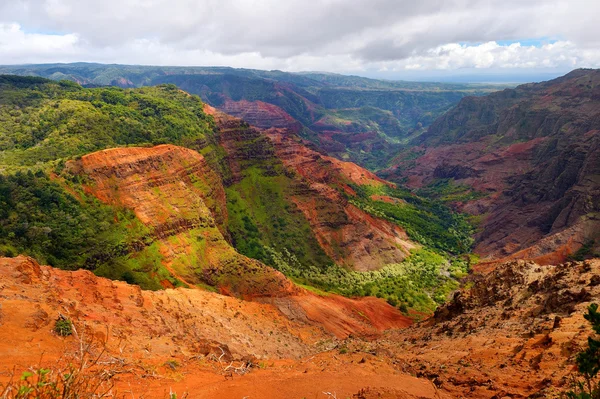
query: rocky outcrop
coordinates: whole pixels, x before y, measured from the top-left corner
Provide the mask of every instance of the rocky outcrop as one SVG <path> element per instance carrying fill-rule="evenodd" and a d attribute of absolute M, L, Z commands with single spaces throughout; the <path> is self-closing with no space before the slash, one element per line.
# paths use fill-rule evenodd
<path fill-rule="evenodd" d="M 419 376 L 430 378 L 437 387 L 448 392 L 454 397 L 485 398 L 548 398 L 561 397 L 561 393 L 571 388 L 576 354 L 583 349 L 592 330 L 589 324 L 584 318 L 588 306 L 600 297 L 600 259 L 543 266 L 530 261 L 511 261 L 499 266 L 490 274 L 472 276 L 472 287 L 457 292 L 452 300 L 439 308 L 431 318 L 404 330 L 390 332 L 370 349 L 378 353 L 392 353 L 396 361 L 403 366 L 403 370 L 412 372 Z"/>
<path fill-rule="evenodd" d="M 477 237 L 476 252 L 488 258 L 530 258 L 545 262 L 564 261 L 566 256 L 590 241 L 599 240 L 600 219 L 600 70 L 577 70 L 561 78 L 543 83 L 525 85 L 484 96 L 465 98 L 453 109 L 433 123 L 427 132 L 417 140 L 415 148 L 400 155 L 395 166 L 381 175 L 387 178 L 406 180 L 411 187 L 423 187 L 439 179 L 452 179 L 457 184 L 469 186 L 480 194 L 473 200 L 455 203 L 459 209 L 478 216 L 482 220 Z"/>
<path fill-rule="evenodd" d="M 227 100 L 220 106 L 220 110 L 227 114 L 241 119 L 247 122 L 251 125 L 263 129 L 267 129 L 272 127 L 281 128 L 288 128 L 298 132 L 302 129 L 301 123 L 296 120 L 278 106 L 261 101 L 249 101 L 245 100 L 237 101 Z"/>

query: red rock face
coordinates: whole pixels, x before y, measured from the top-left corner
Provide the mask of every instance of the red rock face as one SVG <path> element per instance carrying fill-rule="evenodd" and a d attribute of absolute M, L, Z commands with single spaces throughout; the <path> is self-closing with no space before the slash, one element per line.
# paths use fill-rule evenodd
<path fill-rule="evenodd" d="M 221 105 L 220 109 L 227 114 L 242 119 L 250 124 L 259 128 L 269 128 L 273 127 L 282 128 L 288 128 L 298 132 L 303 128 L 300 123 L 278 106 L 260 101 L 249 101 L 245 100 L 239 101 L 227 100 Z"/>
<path fill-rule="evenodd" d="M 321 246 L 330 257 L 336 261 L 359 270 L 369 270 L 378 269 L 383 265 L 402 261 L 416 245 L 409 240 L 405 232 L 400 227 L 382 219 L 375 218 L 348 202 L 336 187 L 340 187 L 347 193 L 352 194 L 352 188 L 347 184 L 374 185 L 388 184 L 370 172 L 350 162 L 343 162 L 331 157 L 325 156 L 304 146 L 298 138 L 289 131 L 278 129 L 270 129 L 264 132 L 274 144 L 278 156 L 286 166 L 293 170 L 306 181 L 310 189 L 309 195 L 297 195 L 292 199 L 302 211 L 309 222 Z M 345 222 L 338 225 L 331 224 L 332 213 L 338 213 Z M 320 210 L 317 204 L 325 200 L 330 206 Z"/>
<path fill-rule="evenodd" d="M 150 148 L 135 147 L 111 149 L 97 152 L 83 156 L 76 166 L 80 172 L 94 179 L 95 184 L 87 189 L 103 202 L 121 205 L 133 209 L 138 217 L 143 223 L 157 227 L 172 220 L 175 215 L 182 218 L 199 217 L 204 204 L 210 204 L 207 214 L 214 215 L 219 225 L 223 225 L 227 218 L 225 191 L 219 178 L 208 165 L 201 154 L 189 149 L 172 145 L 161 145 Z M 202 198 L 202 202 L 183 200 L 194 197 Z M 174 209 L 179 198 L 182 204 Z M 148 188 L 160 188 L 161 192 Z"/>
<path fill-rule="evenodd" d="M 150 148 L 133 147 L 111 149 L 89 154 L 70 164 L 71 170 L 84 175 L 94 183 L 86 186 L 86 190 L 105 203 L 125 207 L 133 210 L 140 221 L 151 228 L 151 234 L 158 243 L 162 263 L 173 275 L 191 285 L 202 283 L 215 285 L 223 292 L 249 297 L 289 295 L 297 291 L 296 287 L 280 273 L 254 260 L 238 254 L 225 239 L 223 233 L 226 217 L 225 191 L 219 178 L 210 168 L 202 156 L 193 150 L 171 145 L 161 145 Z M 199 240 L 204 240 L 211 245 L 194 245 Z"/>
<path fill-rule="evenodd" d="M 245 157 L 250 157 L 254 160 L 267 159 L 276 159 L 284 165 L 294 177 L 295 192 L 290 199 L 300 210 L 308 222 L 316 239 L 325 253 L 338 264 L 358 270 L 376 270 L 387 264 L 400 262 L 410 254 L 410 250 L 417 247 L 400 227 L 385 220 L 376 218 L 349 203 L 342 192 L 353 195 L 353 191 L 349 184 L 370 185 L 390 184 L 382 180 L 372 173 L 350 162 L 344 162 L 324 155 L 310 148 L 291 130 L 274 128 L 262 131 L 251 127 L 244 127 L 239 119 L 233 118 L 206 105 L 206 112 L 214 116 L 220 129 L 220 143 L 228 153 L 228 161 L 234 180 L 238 180 Z M 238 146 L 242 142 L 254 143 L 252 148 Z"/>
<path fill-rule="evenodd" d="M 556 80 L 539 84 L 522 85 L 513 90 L 509 89 L 480 98 L 471 97 L 463 99 L 459 105 L 437 120 L 420 139 L 420 144 L 409 152 L 399 156 L 395 166 L 381 174 L 388 179 L 405 179 L 411 187 L 421 187 L 441 178 L 450 178 L 459 184 L 465 184 L 484 194 L 483 198 L 454 204 L 458 209 L 481 217 L 482 221 L 476 243 L 476 252 L 488 258 L 527 257 L 543 262 L 560 261 L 588 241 L 600 239 L 600 129 L 600 71 L 579 70 Z"/>

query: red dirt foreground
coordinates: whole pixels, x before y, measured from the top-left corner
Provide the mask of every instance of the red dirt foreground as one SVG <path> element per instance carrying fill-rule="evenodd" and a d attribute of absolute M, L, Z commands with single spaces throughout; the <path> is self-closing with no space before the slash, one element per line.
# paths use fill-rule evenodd
<path fill-rule="evenodd" d="M 365 352 L 348 353 L 345 342 L 338 341 L 313 321 L 328 323 L 327 330 L 347 330 L 356 327 L 358 322 L 339 318 L 346 312 L 360 312 L 365 318 L 378 316 L 381 320 L 378 329 L 408 323 L 393 314 L 379 314 L 378 299 L 356 301 L 332 296 L 323 298 L 306 294 L 294 298 L 272 299 L 285 302 L 290 315 L 297 314 L 293 321 L 270 304 L 246 301 L 200 290 L 179 288 L 153 292 L 121 282 L 98 278 L 88 271 L 63 271 L 47 266 L 40 266 L 32 259 L 21 256 L 16 258 L 0 258 L 0 383 L 6 383 L 12 372 L 18 377 L 32 364 L 51 368 L 66 361 L 79 349 L 82 342 L 94 341 L 96 346 L 89 350 L 96 356 L 106 347 L 95 368 L 111 375 L 118 397 L 139 398 L 167 398 L 170 391 L 193 398 L 324 398 L 331 397 L 380 398 L 449 398 L 430 382 L 399 372 L 395 366 Z M 70 319 L 75 327 L 73 335 L 60 338 L 54 331 L 54 323 L 60 315 Z M 307 324 L 302 318 L 314 320 Z M 386 323 L 383 317 L 392 317 Z"/>

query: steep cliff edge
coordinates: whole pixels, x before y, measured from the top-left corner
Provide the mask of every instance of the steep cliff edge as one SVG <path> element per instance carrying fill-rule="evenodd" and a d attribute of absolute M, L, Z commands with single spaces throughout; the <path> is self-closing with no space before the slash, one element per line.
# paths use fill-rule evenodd
<path fill-rule="evenodd" d="M 84 188 L 103 202 L 132 209 L 140 220 L 151 229 L 151 237 L 158 241 L 161 263 L 177 276 L 190 284 L 202 283 L 245 296 L 270 296 L 287 295 L 296 291 L 294 287 L 282 274 L 236 252 L 225 239 L 222 233 L 227 218 L 224 189 L 218 177 L 207 164 L 202 155 L 192 150 L 171 145 L 163 145 L 150 148 L 139 147 L 110 149 L 86 155 L 68 165 L 70 171 L 92 181 Z"/>
<path fill-rule="evenodd" d="M 387 178 L 405 181 L 411 186 L 444 195 L 444 190 L 455 189 L 455 195 L 446 197 L 458 208 L 477 216 L 480 222 L 475 251 L 488 258 L 531 258 L 545 263 L 561 261 L 585 245 L 598 247 L 600 224 L 600 70 L 576 70 L 563 77 L 547 82 L 525 85 L 480 97 L 469 97 L 432 124 L 428 131 L 415 142 L 416 146 L 398 155 L 396 166 L 381 174 Z"/>

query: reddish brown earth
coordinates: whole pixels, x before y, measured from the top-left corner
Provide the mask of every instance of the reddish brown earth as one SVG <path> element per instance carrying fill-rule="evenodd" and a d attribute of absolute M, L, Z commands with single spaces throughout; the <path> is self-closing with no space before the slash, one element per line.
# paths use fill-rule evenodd
<path fill-rule="evenodd" d="M 13 368 L 18 375 L 29 366 L 40 364 L 49 367 L 75 353 L 81 340 L 93 340 L 99 345 L 105 341 L 107 351 L 101 358 L 101 364 L 115 374 L 117 392 L 126 393 L 128 397 L 164 398 L 171 389 L 180 395 L 187 391 L 193 398 L 239 398 L 244 396 L 277 398 L 300 397 L 327 397 L 323 392 L 334 392 L 340 397 L 349 397 L 364 389 L 383 389 L 404 398 L 431 398 L 450 397 L 438 392 L 429 381 L 412 377 L 371 355 L 356 353 L 339 353 L 340 342 L 315 324 L 287 318 L 275 307 L 269 304 L 251 302 L 194 289 L 181 288 L 152 292 L 125 283 L 99 278 L 87 271 L 70 272 L 39 265 L 29 258 L 0 258 L 0 356 L 0 383 L 6 381 Z M 60 313 L 74 322 L 76 334 L 63 339 L 52 332 L 53 325 Z M 237 366 L 249 362 L 254 364 L 245 376 L 227 373 L 224 369 L 230 364 Z M 364 299 L 361 311 L 377 313 L 376 299 Z M 337 318 L 344 311 L 335 307 L 336 297 L 327 297 L 331 311 Z M 307 295 L 299 302 L 309 310 L 316 299 Z M 351 300 L 342 300 L 343 306 Z"/>
<path fill-rule="evenodd" d="M 597 251 L 600 234 L 600 70 L 576 70 L 563 77 L 548 82 L 525 85 L 480 97 L 468 97 L 434 123 L 418 140 L 415 147 L 399 156 L 394 167 L 381 174 L 388 179 L 406 180 L 409 186 L 421 187 L 440 179 L 452 179 L 457 184 L 466 186 L 483 195 L 473 200 L 453 203 L 458 209 L 476 215 L 481 220 L 475 251 L 487 259 L 528 258 L 544 263 L 561 261 L 590 241 L 595 241 Z"/>
<path fill-rule="evenodd" d="M 138 287 L 97 277 L 86 271 L 69 272 L 38 265 L 28 257 L 0 258 L 0 351 L 3 361 L 0 365 L 0 382 L 5 381 L 14 366 L 18 374 L 30 365 L 41 363 L 50 367 L 60 358 L 75 352 L 81 336 L 107 343 L 107 351 L 100 360 L 113 372 L 117 389 L 131 397 L 165 398 L 169 390 L 199 398 L 271 397 L 275 398 L 304 397 L 327 398 L 326 391 L 344 398 L 557 398 L 570 387 L 574 357 L 583 347 L 591 330 L 583 315 L 588 305 L 600 296 L 600 260 L 545 266 L 523 261 L 513 261 L 500 266 L 486 276 L 474 276 L 472 288 L 460 291 L 431 318 L 409 328 L 389 331 L 375 340 L 354 338 L 338 341 L 316 325 L 290 319 L 270 304 L 251 302 L 194 289 L 169 289 L 157 292 L 141 291 Z M 77 332 L 75 336 L 60 338 L 52 332 L 53 323 L 60 313 L 73 320 Z M 253 363 L 245 376 L 225 371 L 229 364 L 238 365 Z"/>
<path fill-rule="evenodd" d="M 288 128 L 298 132 L 302 129 L 302 125 L 291 116 L 278 106 L 260 101 L 249 101 L 245 100 L 237 101 L 227 100 L 221 105 L 220 110 L 227 114 L 241 119 L 256 127 L 263 129 L 272 128 Z"/>
<path fill-rule="evenodd" d="M 248 297 L 259 296 L 285 296 L 299 291 L 282 274 L 254 260 L 238 254 L 225 239 L 218 225 L 222 226 L 226 217 L 225 191 L 218 177 L 209 167 L 202 156 L 193 150 L 171 145 L 163 145 L 151 148 L 136 147 L 111 149 L 89 154 L 68 165 L 72 172 L 84 175 L 92 182 L 85 189 L 105 203 L 125 207 L 133 210 L 140 221 L 152 229 L 151 235 L 158 241 L 163 265 L 177 277 L 191 284 L 205 283 L 218 286 L 225 290 Z M 199 236 L 209 244 L 201 246 L 193 245 Z"/>

